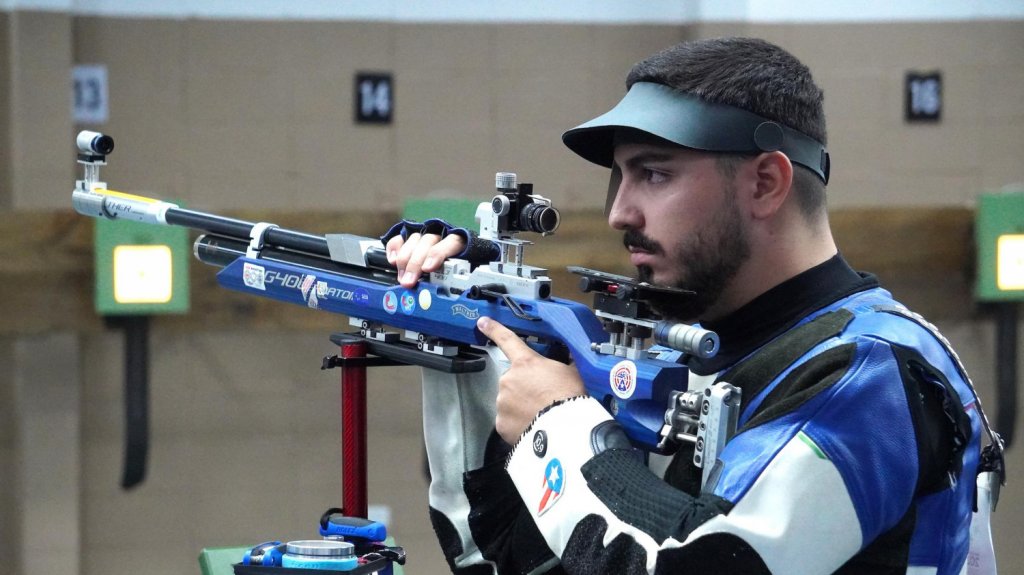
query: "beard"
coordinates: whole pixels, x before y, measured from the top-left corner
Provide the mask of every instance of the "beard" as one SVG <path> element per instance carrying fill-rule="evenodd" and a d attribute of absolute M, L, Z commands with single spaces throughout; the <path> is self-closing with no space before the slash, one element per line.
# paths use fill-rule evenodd
<path fill-rule="evenodd" d="M 652 309 L 666 319 L 674 321 L 689 322 L 695 321 L 715 303 L 723 290 L 733 279 L 741 266 L 750 256 L 750 244 L 737 207 L 734 190 L 730 187 L 725 191 L 726 197 L 722 207 L 691 235 L 680 239 L 673 250 L 672 263 L 679 276 L 667 284 L 672 287 L 692 291 L 692 295 L 665 301 L 650 302 Z M 627 247 L 632 246 L 654 253 L 666 253 L 660 244 L 635 230 L 628 230 L 622 240 Z M 649 266 L 638 266 L 638 276 L 641 281 L 652 283 L 653 271 Z"/>

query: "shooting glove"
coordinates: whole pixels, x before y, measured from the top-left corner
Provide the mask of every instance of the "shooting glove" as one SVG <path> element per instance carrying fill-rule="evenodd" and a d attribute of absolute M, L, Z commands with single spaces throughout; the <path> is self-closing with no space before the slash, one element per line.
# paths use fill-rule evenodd
<path fill-rule="evenodd" d="M 466 228 L 456 227 L 439 218 L 431 218 L 421 223 L 409 220 L 403 220 L 393 225 L 380 239 L 384 245 L 395 236 L 400 236 L 405 240 L 414 233 L 439 235 L 442 239 L 450 235 L 457 235 L 463 239 L 465 247 L 463 251 L 454 257 L 469 261 L 473 267 L 485 263 L 497 260 L 500 254 L 498 246 L 489 240 L 480 238 L 477 233 Z"/>

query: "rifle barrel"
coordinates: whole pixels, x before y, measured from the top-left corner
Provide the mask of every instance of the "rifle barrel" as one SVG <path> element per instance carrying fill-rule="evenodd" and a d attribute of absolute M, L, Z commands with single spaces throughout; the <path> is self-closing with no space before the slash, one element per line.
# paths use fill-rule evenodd
<path fill-rule="evenodd" d="M 167 210 L 165 218 L 168 224 L 203 230 L 218 235 L 244 240 L 247 246 L 255 223 L 207 213 L 179 208 L 172 208 Z M 331 257 L 325 237 L 297 231 L 275 227 L 267 230 L 263 238 L 265 245 L 289 249 L 325 257 Z"/>

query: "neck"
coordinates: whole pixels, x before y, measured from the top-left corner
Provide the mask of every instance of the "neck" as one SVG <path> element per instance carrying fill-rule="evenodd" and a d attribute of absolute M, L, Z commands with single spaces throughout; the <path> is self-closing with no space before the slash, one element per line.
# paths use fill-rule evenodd
<path fill-rule="evenodd" d="M 808 222 L 802 214 L 793 214 L 792 217 L 802 218 L 802 222 L 776 222 L 748 229 L 751 252 L 750 256 L 717 300 L 700 318 L 705 321 L 718 319 L 731 313 L 772 288 L 797 275 L 828 260 L 838 253 L 826 216 L 822 216 L 815 222 Z"/>

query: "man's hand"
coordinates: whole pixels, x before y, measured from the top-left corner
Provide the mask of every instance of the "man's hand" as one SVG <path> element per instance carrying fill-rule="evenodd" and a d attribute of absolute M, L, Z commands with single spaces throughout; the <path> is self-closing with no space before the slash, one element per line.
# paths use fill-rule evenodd
<path fill-rule="evenodd" d="M 583 383 L 575 368 L 544 357 L 534 351 L 514 333 L 499 323 L 487 317 L 481 317 L 477 323 L 478 329 L 501 349 L 511 363 L 509 370 L 500 378 L 496 403 L 497 413 L 495 425 L 499 434 L 508 443 L 514 445 L 539 412 L 556 401 L 585 394 Z"/>
<path fill-rule="evenodd" d="M 455 234 L 449 234 L 442 240 L 437 234 L 427 234 L 413 233 L 404 241 L 399 235 L 390 239 L 386 246 L 386 253 L 388 261 L 397 268 L 399 282 L 403 287 L 411 288 L 415 286 L 419 279 L 421 274 L 436 271 L 441 268 L 445 260 L 461 253 L 466 248 L 463 238 Z"/>

